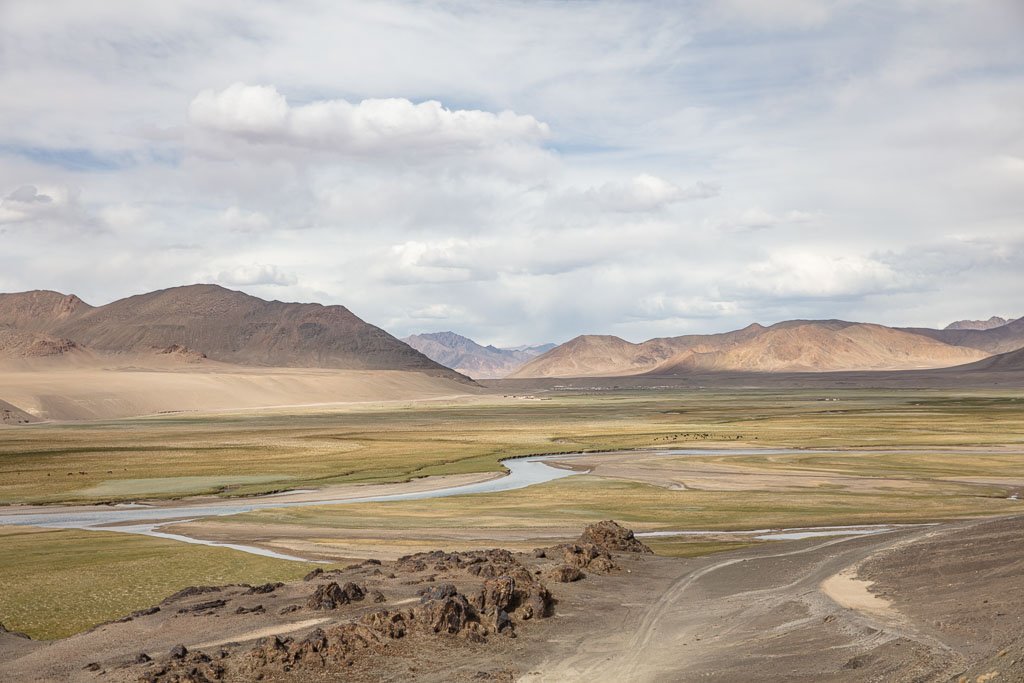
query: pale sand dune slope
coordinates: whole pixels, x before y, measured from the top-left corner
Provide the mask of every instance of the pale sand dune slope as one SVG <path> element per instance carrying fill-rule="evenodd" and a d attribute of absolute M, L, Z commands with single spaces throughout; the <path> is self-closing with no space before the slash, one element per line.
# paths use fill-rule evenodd
<path fill-rule="evenodd" d="M 289 368 L 228 367 L 165 370 L 158 368 L 137 369 L 89 367 L 69 368 L 0 369 L 0 399 L 42 419 L 59 420 L 109 419 L 175 411 L 211 411 L 336 403 L 423 399 L 479 393 L 480 389 L 471 385 L 417 372 L 375 370 L 371 371 Z"/>

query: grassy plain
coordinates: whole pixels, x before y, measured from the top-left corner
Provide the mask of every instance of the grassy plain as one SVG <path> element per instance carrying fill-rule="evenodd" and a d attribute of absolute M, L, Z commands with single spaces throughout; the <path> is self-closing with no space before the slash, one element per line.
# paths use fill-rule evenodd
<path fill-rule="evenodd" d="M 116 533 L 67 530 L 44 530 L 19 527 L 0 527 L 0 621 L 9 629 L 24 632 L 36 639 L 59 638 L 155 604 L 177 590 L 195 584 L 259 583 L 294 580 L 309 571 L 307 564 L 262 557 L 221 548 L 189 545 L 167 540 Z"/>
<path fill-rule="evenodd" d="M 718 529 L 924 521 L 1024 511 L 1024 503 L 1007 498 L 1024 474 L 1024 400 L 1018 391 L 834 390 L 625 391 L 572 392 L 536 401 L 487 397 L 464 400 L 208 415 L 183 415 L 78 424 L 46 424 L 0 429 L 0 503 L 94 502 L 209 494 L 229 496 L 330 484 L 393 482 L 429 475 L 498 471 L 501 458 L 530 454 L 649 447 L 747 445 L 815 449 L 870 449 L 870 453 L 805 452 L 771 456 L 688 459 L 713 464 L 726 461 L 768 474 L 814 472 L 867 479 L 897 478 L 916 483 L 911 489 L 889 484 L 867 489 L 835 484 L 789 490 L 765 490 L 753 476 L 745 490 L 680 490 L 627 479 L 583 475 L 507 493 L 430 500 L 263 511 L 217 521 L 255 529 L 267 523 L 324 530 L 323 538 L 344 538 L 344 529 L 416 530 L 437 529 L 578 528 L 586 522 L 610 517 L 643 529 Z M 256 582 L 297 577 L 308 567 L 226 550 L 108 533 L 68 531 L 21 531 L 0 533 L 0 622 L 45 638 L 64 635 L 152 603 L 181 586 L 194 583 Z M 658 540 L 660 553 L 683 556 L 736 546 Z"/>
<path fill-rule="evenodd" d="M 633 391 L 556 394 L 548 400 L 521 400 L 486 397 L 457 402 L 427 402 L 327 409 L 302 409 L 199 416 L 173 416 L 78 424 L 45 424 L 0 430 L 0 503 L 94 502 L 148 498 L 170 498 L 193 494 L 247 495 L 285 488 L 344 483 L 399 481 L 434 474 L 498 471 L 500 459 L 515 455 L 724 442 L 804 448 L 897 448 L 1018 446 L 1024 442 L 1024 401 L 1019 392 L 825 390 Z M 840 455 L 832 464 L 870 473 L 879 461 L 855 458 L 844 463 Z M 921 464 L 884 462 L 884 468 L 903 467 L 916 476 Z M 1002 474 L 1004 465 L 994 462 L 994 472 Z"/>

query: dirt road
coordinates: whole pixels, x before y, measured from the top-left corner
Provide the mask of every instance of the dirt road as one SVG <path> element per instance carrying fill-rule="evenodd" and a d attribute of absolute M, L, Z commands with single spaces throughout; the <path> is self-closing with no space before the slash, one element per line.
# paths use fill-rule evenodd
<path fill-rule="evenodd" d="M 900 558 L 908 547 L 923 551 L 931 544 L 964 545 L 976 533 L 975 526 L 993 523 L 972 522 L 893 532 L 880 536 L 787 543 L 785 548 L 765 547 L 676 566 L 676 575 L 648 576 L 648 602 L 624 606 L 619 619 L 592 620 L 588 631 L 566 630 L 574 634 L 520 679 L 528 682 L 580 680 L 595 681 L 809 681 L 835 680 L 866 681 L 954 680 L 972 664 L 963 647 L 932 623 L 952 624 L 970 614 L 938 614 L 920 599 L 902 611 L 870 593 L 884 608 L 850 609 L 837 604 L 822 588 L 822 583 L 845 572 L 838 582 L 853 580 L 860 592 L 868 585 L 855 578 L 858 567 L 871 557 Z M 914 564 L 893 562 L 878 572 L 887 576 L 888 594 L 899 597 L 903 586 L 916 585 Z M 1022 523 L 1009 520 L 1006 534 L 1019 537 Z M 943 576 L 942 567 L 929 567 L 932 582 Z M 997 599 L 1003 586 L 989 585 L 990 599 Z M 944 560 L 955 568 L 956 554 L 950 553 Z M 936 582 L 931 594 L 941 594 L 943 584 Z M 987 594 L 985 585 L 975 586 L 980 595 Z"/>

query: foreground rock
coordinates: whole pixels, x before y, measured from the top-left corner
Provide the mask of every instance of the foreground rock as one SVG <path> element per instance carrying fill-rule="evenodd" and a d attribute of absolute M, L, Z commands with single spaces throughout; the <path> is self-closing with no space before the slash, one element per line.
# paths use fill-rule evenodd
<path fill-rule="evenodd" d="M 614 554 L 650 554 L 651 550 L 635 538 L 633 532 L 610 520 L 587 526 L 577 541 L 522 555 L 502 549 L 461 552 L 436 551 L 403 556 L 392 564 L 370 560 L 338 570 L 313 569 L 297 586 L 315 584 L 302 603 L 275 608 L 282 616 L 301 611 L 338 616 L 336 620 L 301 633 L 283 633 L 261 638 L 254 646 L 220 649 L 214 654 L 177 648 L 162 661 L 145 664 L 144 680 L 154 682 L 242 680 L 306 680 L 327 678 L 378 662 L 397 647 L 451 648 L 462 642 L 465 646 L 489 648 L 503 639 L 514 638 L 526 622 L 553 616 L 557 602 L 544 581 L 566 584 L 618 570 Z M 222 588 L 199 586 L 180 591 L 163 603 L 191 602 L 177 607 L 180 614 L 206 613 L 231 599 L 227 597 L 210 598 Z M 378 606 L 387 599 L 379 587 L 417 586 L 415 604 L 408 606 Z M 283 590 L 279 584 L 246 588 L 242 595 L 270 596 Z M 256 607 L 238 606 L 236 614 L 256 613 Z M 357 583 L 353 576 L 366 577 Z"/>

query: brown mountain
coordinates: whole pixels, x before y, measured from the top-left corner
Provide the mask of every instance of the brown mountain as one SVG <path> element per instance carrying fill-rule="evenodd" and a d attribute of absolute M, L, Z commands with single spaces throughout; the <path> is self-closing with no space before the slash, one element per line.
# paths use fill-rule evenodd
<path fill-rule="evenodd" d="M 401 339 L 403 341 L 433 360 L 443 365 L 475 379 L 494 378 L 504 377 L 513 372 L 530 360 L 554 348 L 554 344 L 521 347 L 512 349 L 498 348 L 491 345 L 484 346 L 464 336 L 449 331 L 444 332 L 417 334 Z"/>
<path fill-rule="evenodd" d="M 981 330 L 975 329 L 953 329 L 937 330 L 925 328 L 900 328 L 905 331 L 926 336 L 948 344 L 977 349 L 993 354 L 998 354 L 1016 350 L 1024 347 L 1024 318 L 1020 318 L 1003 325 L 994 328 Z"/>
<path fill-rule="evenodd" d="M 992 356 L 976 362 L 960 366 L 952 370 L 974 372 L 1024 372 L 1024 348 L 1017 350 Z"/>
<path fill-rule="evenodd" d="M 1011 321 L 998 316 L 993 316 L 986 320 L 962 320 L 956 321 L 946 326 L 944 330 L 983 330 L 992 329 L 1003 326 Z"/>
<path fill-rule="evenodd" d="M 767 328 L 755 324 L 738 331 L 715 335 L 694 335 L 650 340 L 639 344 L 608 336 L 587 336 L 579 337 L 533 360 L 511 376 L 515 378 L 648 375 L 663 376 L 688 373 L 697 370 L 759 372 L 810 372 L 900 370 L 953 366 L 984 358 L 988 354 L 977 349 L 961 348 L 924 336 L 883 326 L 834 320 L 820 321 L 784 321 Z"/>
<path fill-rule="evenodd" d="M 0 295 L 0 347 L 24 356 L 43 355 L 50 346 L 56 354 L 74 349 L 103 354 L 153 354 L 170 351 L 237 365 L 252 366 L 414 371 L 454 379 L 466 379 L 424 356 L 381 329 L 364 322 L 344 307 L 269 301 L 214 285 L 191 285 L 131 297 L 93 308 L 74 296 L 42 291 Z"/>

